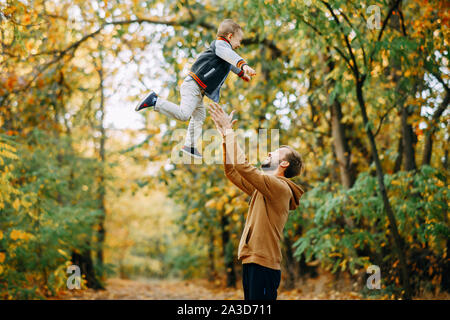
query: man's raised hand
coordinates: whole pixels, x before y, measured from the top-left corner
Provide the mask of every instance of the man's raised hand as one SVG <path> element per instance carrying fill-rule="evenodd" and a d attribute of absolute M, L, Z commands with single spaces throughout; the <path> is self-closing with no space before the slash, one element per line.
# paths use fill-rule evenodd
<path fill-rule="evenodd" d="M 211 103 L 209 106 L 209 111 L 218 131 L 223 135 L 225 135 L 226 131 L 232 129 L 233 125 L 238 121 L 232 119 L 232 118 L 235 111 L 234 109 L 229 115 L 225 113 L 221 106 L 216 103 Z"/>

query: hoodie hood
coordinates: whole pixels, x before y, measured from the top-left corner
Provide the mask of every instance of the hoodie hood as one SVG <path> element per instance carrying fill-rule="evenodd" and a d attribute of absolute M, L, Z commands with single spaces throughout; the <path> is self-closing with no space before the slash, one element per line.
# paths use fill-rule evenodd
<path fill-rule="evenodd" d="M 304 190 L 303 189 L 288 178 L 284 177 L 278 177 L 280 178 L 287 182 L 288 185 L 291 190 L 292 195 L 290 201 L 289 210 L 294 210 L 299 206 L 299 202 L 301 197 L 304 192 Z"/>

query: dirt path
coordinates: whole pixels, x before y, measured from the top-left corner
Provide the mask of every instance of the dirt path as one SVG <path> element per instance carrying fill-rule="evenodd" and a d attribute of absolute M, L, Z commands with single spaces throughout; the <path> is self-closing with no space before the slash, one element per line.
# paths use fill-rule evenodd
<path fill-rule="evenodd" d="M 235 289 L 213 288 L 207 281 L 201 280 L 190 281 L 174 280 L 142 280 L 138 281 L 113 278 L 107 280 L 107 289 L 96 291 L 91 289 L 83 290 L 73 290 L 60 295 L 59 299 L 84 299 L 88 300 L 107 299 L 115 299 L 120 300 L 124 299 L 149 300 L 214 300 L 243 299 L 242 289 Z"/>
<path fill-rule="evenodd" d="M 211 283 L 205 280 L 150 280 L 146 279 L 132 280 L 128 280 L 113 278 L 107 280 L 106 290 L 102 290 L 96 291 L 91 289 L 83 290 L 75 290 L 67 291 L 59 295 L 56 299 L 87 300 L 195 300 L 243 300 L 243 291 L 240 282 L 237 288 L 225 288 L 217 284 Z M 333 300 L 364 299 L 358 292 L 350 291 L 338 291 L 334 290 L 328 278 L 323 276 L 316 279 L 311 279 L 297 287 L 303 288 L 288 291 L 281 289 L 278 290 L 278 300 L 316 300 L 329 299 Z M 429 294 L 414 299 L 437 299 L 450 300 L 450 294 L 446 293 L 442 293 L 436 296 Z"/>
<path fill-rule="evenodd" d="M 191 280 L 187 281 L 179 280 L 126 280 L 114 278 L 107 280 L 107 286 L 106 290 L 95 291 L 91 289 L 83 290 L 76 290 L 68 291 L 58 297 L 60 299 L 76 299 L 95 300 L 99 299 L 106 300 L 110 299 L 119 300 L 125 299 L 140 300 L 243 300 L 243 294 L 242 288 L 239 284 L 237 289 L 218 287 L 204 280 Z M 325 288 L 320 285 L 320 290 L 310 290 L 303 292 L 299 289 L 288 291 L 279 290 L 278 300 L 321 299 L 361 299 L 361 296 L 355 292 L 347 292 L 343 293 L 332 290 L 324 290 Z"/>

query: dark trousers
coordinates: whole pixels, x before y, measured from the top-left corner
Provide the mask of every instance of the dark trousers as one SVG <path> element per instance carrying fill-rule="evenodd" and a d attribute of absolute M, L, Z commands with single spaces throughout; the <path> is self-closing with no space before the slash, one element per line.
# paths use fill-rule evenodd
<path fill-rule="evenodd" d="M 277 290 L 279 286 L 281 278 L 281 271 L 272 269 L 253 263 L 243 264 L 243 275 L 242 282 L 243 280 L 244 298 L 246 300 L 276 300 L 277 296 Z"/>

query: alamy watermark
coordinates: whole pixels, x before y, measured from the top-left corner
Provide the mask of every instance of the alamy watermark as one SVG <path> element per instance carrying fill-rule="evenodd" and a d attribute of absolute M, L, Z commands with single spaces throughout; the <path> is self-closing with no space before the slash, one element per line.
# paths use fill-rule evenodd
<path fill-rule="evenodd" d="M 381 274 L 380 267 L 376 265 L 372 265 L 367 268 L 366 273 L 372 275 L 368 277 L 366 284 L 368 289 L 381 289 Z"/>
<path fill-rule="evenodd" d="M 177 142 L 172 149 L 171 156 L 171 162 L 174 164 L 223 164 L 223 153 L 222 144 L 229 136 L 224 137 L 215 129 L 210 129 L 203 131 L 197 144 L 198 149 L 202 154 L 202 158 L 193 158 L 180 151 L 185 143 L 184 137 L 186 134 L 186 129 L 175 129 L 171 136 L 171 141 Z M 257 164 L 259 160 L 265 159 L 269 153 L 278 149 L 280 145 L 279 138 L 279 129 L 270 129 L 248 130 L 239 129 L 234 130 L 235 142 L 244 153 L 249 164 Z M 230 159 L 234 159 L 234 150 L 227 150 Z"/>
<path fill-rule="evenodd" d="M 66 272 L 67 274 L 71 274 L 68 278 L 66 283 L 69 290 L 77 289 L 81 289 L 81 271 L 79 266 L 77 265 L 72 265 L 68 267 Z"/>
<path fill-rule="evenodd" d="M 381 29 L 381 10 L 379 6 L 375 5 L 372 5 L 367 8 L 366 13 L 370 15 L 370 16 L 367 21 L 367 27 L 372 30 L 377 28 L 377 30 Z"/>

